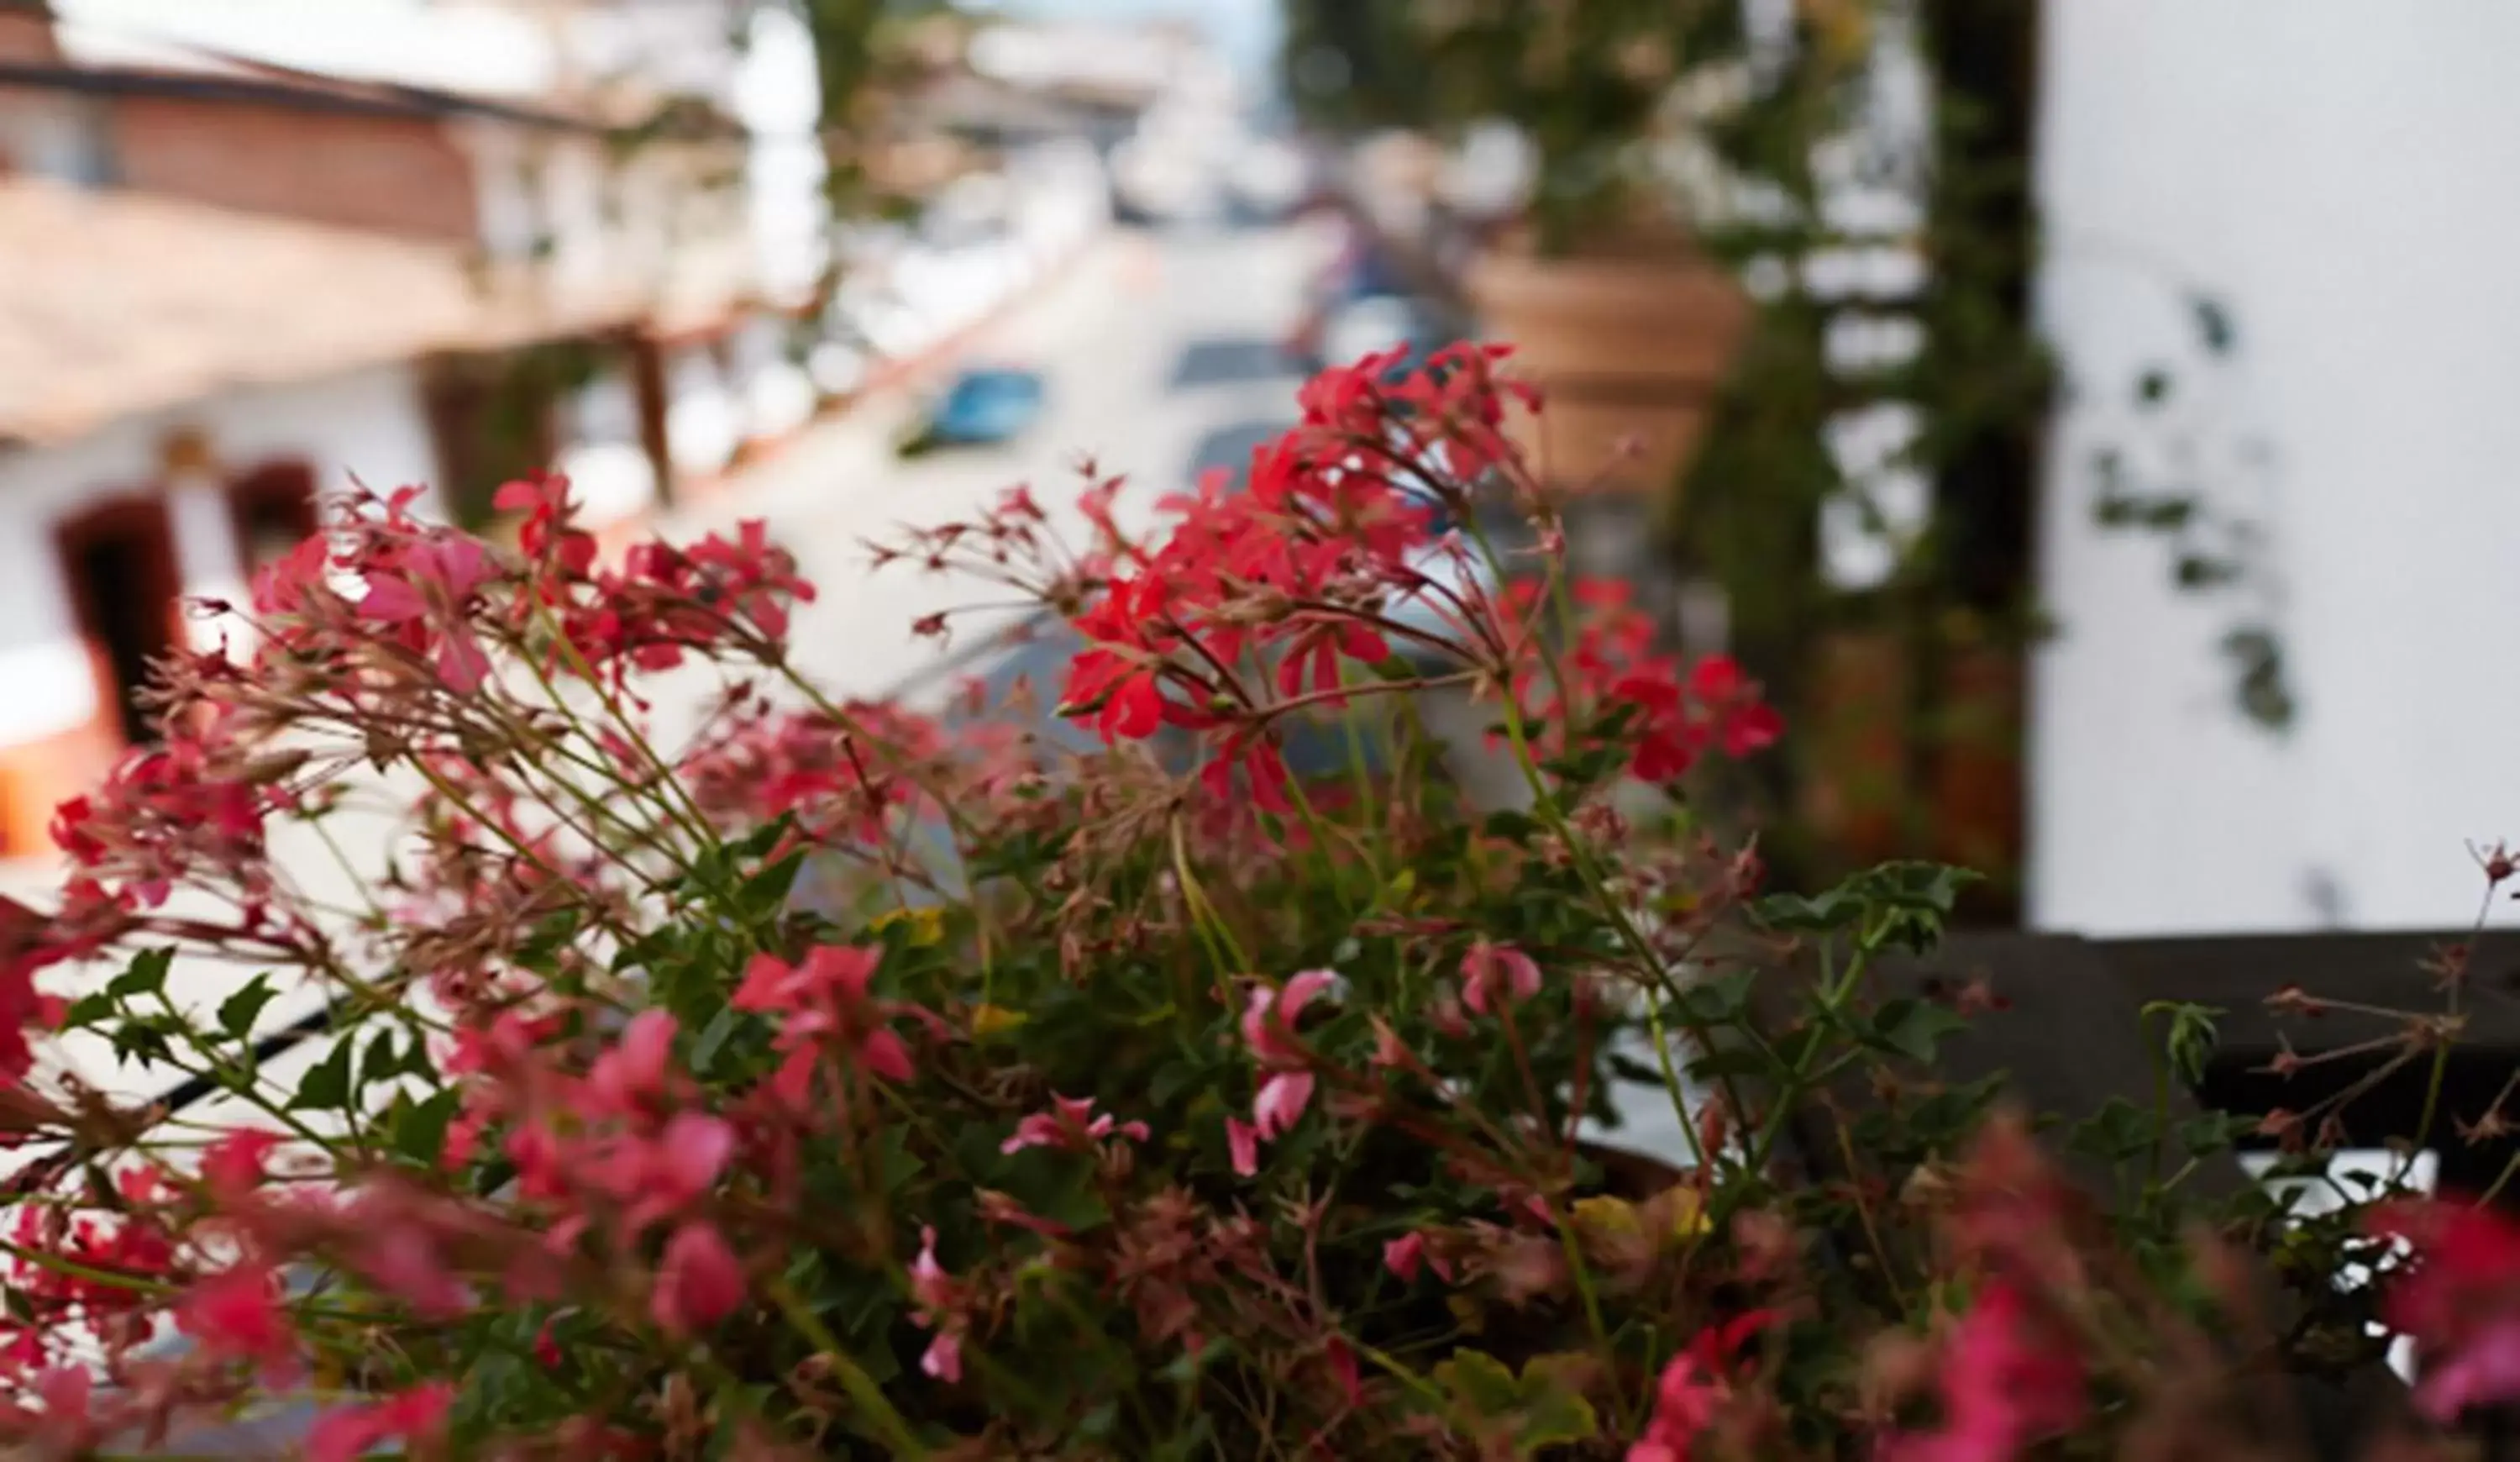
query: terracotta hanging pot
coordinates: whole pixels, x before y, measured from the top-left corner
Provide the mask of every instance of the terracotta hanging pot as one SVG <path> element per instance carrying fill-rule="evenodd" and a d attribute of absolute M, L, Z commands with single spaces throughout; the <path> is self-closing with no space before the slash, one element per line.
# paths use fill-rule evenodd
<path fill-rule="evenodd" d="M 1724 380 L 1747 333 L 1754 309 L 1728 269 L 1681 241 L 1659 241 L 1548 258 L 1511 243 L 1488 251 L 1472 263 L 1463 282 L 1488 339 L 1515 346 L 1514 369 L 1545 391 L 1546 409 L 1537 418 L 1517 411 L 1510 430 L 1547 480 L 1570 489 L 1652 494 L 1667 488 L 1693 452 Z"/>

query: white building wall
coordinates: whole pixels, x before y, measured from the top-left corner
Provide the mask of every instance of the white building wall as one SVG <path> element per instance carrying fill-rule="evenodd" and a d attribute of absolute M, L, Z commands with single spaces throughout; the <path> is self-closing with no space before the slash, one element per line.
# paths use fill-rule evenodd
<path fill-rule="evenodd" d="M 726 468 L 742 438 L 742 406 L 724 367 L 711 347 L 704 344 L 688 344 L 674 348 L 666 362 L 666 429 L 670 463 L 678 474 L 705 477 Z"/>
<path fill-rule="evenodd" d="M 97 504 L 162 482 L 159 452 L 168 433 L 187 428 L 202 433 L 223 470 L 234 474 L 276 459 L 303 459 L 316 473 L 319 493 L 347 490 L 355 480 L 379 491 L 433 480 L 437 466 L 414 370 L 397 364 L 303 385 L 240 392 L 180 409 L 126 419 L 83 439 L 61 446 L 0 454 L 0 747 L 23 744 L 74 729 L 96 714 L 98 700 L 90 662 L 78 640 L 54 539 L 56 525 Z M 238 591 L 232 525 L 222 506 L 199 500 L 168 506 L 186 594 L 234 596 Z"/>
<path fill-rule="evenodd" d="M 732 108 L 750 133 L 746 171 L 748 212 L 764 290 L 774 297 L 794 297 L 810 291 L 828 259 L 825 151 L 821 142 L 819 79 L 812 36 L 799 15 L 764 6 L 751 16 L 748 43 L 732 70 Z"/>
<path fill-rule="evenodd" d="M 2040 174 L 2050 253 L 2042 303 L 2075 391 L 2048 474 L 2042 573 L 2062 636 L 2039 658 L 2034 693 L 2030 908 L 2037 923 L 2096 933 L 2458 925 L 2473 917 L 2480 884 L 2462 842 L 2520 833 L 2520 685 L 2502 649 L 2520 600 L 2520 96 L 2508 73 L 2520 46 L 2520 7 L 2505 0 L 2285 0 L 2275 21 L 2263 0 L 2050 0 L 2047 7 Z M 2240 721 L 2216 646 L 2232 610 L 2172 589 L 2159 542 L 2092 525 L 2088 452 L 2128 428 L 2124 389 L 2150 363 L 2196 366 L 2180 291 L 2193 283 L 2229 304 L 2238 347 L 2218 371 L 2207 431 L 2262 437 L 2272 469 L 2200 482 L 2211 501 L 2269 522 L 2282 636 L 2300 708 L 2294 731 L 2276 739 Z"/>

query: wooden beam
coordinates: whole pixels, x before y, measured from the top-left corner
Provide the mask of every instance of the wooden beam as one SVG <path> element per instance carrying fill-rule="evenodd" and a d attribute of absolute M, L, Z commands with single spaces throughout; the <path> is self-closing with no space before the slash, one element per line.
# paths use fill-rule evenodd
<path fill-rule="evenodd" d="M 2070 1120 L 2092 1114 L 2116 1097 L 2149 1108 L 2157 1101 L 2156 1067 L 2140 1011 L 2155 989 L 2140 989 L 2115 969 L 2115 947 L 2068 936 L 2004 933 L 1954 937 L 1928 957 L 1886 963 L 1868 977 L 1876 998 L 1948 998 L 1971 982 L 1985 982 L 2002 1006 L 1971 1017 L 1967 1029 L 1944 1041 L 1930 1076 L 1957 1083 L 1996 1076 L 2030 1113 Z M 2297 1376 L 2293 1389 L 2305 1434 L 2318 1456 L 2337 1462 L 2358 1455 L 2359 1443 L 2407 1415 L 2405 1388 L 2385 1365 L 2373 1363 L 2340 1384 Z M 1822 1180 L 1846 1174 L 1846 1164 L 1825 1111 L 1797 1116 L 1793 1133 L 1797 1157 Z M 2255 1183 L 2233 1155 L 2224 1154 L 2201 1164 L 2188 1180 L 2190 1190 L 2209 1198 L 2236 1197 Z M 2097 1159 L 2057 1151 L 2061 1168 L 2089 1192 L 2113 1192 L 2117 1173 Z M 2167 1096 L 2173 1120 L 2201 1116 L 2206 1107 L 2181 1084 Z M 1841 1110 L 1861 1111 L 1871 1095 L 1860 1078 L 1831 1095 Z M 1769 1022 L 1783 1018 L 1784 988 L 1765 993 Z M 2284 1313 L 2279 1288 L 2270 1276 L 2263 1285 L 2277 1324 Z"/>
<path fill-rule="evenodd" d="M 2284 986 L 2297 985 L 2309 996 L 2417 1014 L 2439 1014 L 2448 1008 L 2432 967 L 2441 949 L 2467 941 L 2467 932 L 2243 936 L 2116 940 L 2100 943 L 2105 959 L 2140 1000 L 2184 1000 L 2220 1007 L 2227 1013 L 2217 1022 L 2227 1058 L 2263 1064 L 2276 1054 L 2284 1037 L 2302 1054 L 2332 1050 L 2387 1034 L 2403 1023 L 2340 1010 L 2314 1019 L 2269 1011 L 2266 999 Z M 2465 1021 L 2461 1045 L 2520 1058 L 2520 942 L 2490 937 L 2480 942 L 2460 1000 Z"/>

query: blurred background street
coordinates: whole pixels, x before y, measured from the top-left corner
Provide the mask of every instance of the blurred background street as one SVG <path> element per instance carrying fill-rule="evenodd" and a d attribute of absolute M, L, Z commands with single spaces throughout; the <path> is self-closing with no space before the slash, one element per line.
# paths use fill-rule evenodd
<path fill-rule="evenodd" d="M 144 694 L 157 660 L 248 641 L 248 584 L 358 490 L 415 489 L 415 511 L 506 543 L 502 483 L 560 472 L 608 551 L 763 524 L 820 591 L 795 623 L 799 666 L 836 695 L 941 705 L 959 683 L 1055 685 L 1070 643 L 966 576 L 874 568 L 868 542 L 972 516 L 1023 483 L 1072 536 L 1083 467 L 1126 480 L 1114 509 L 1129 525 L 1289 425 L 1306 376 L 1380 349 L 1504 339 L 1553 405 L 1509 427 L 1562 501 L 1576 566 L 1623 584 L 1671 655 L 1734 657 L 1779 708 L 1792 734 L 1691 807 L 1758 836 L 1777 886 L 1808 891 L 1890 858 L 1972 867 L 1963 925 L 2117 941 L 2284 934 L 2368 960 L 2367 931 L 2453 935 L 2474 923 L 2478 854 L 2520 826 L 2509 743 L 2520 695 L 2492 662 L 2520 559 L 2520 423 L 2500 388 L 2520 378 L 2520 214 L 2498 200 L 2520 156 L 2520 2 L 2485 0 L 0 0 L 0 888 L 39 908 L 62 871 L 52 810 L 163 740 Z M 707 708 L 697 675 L 657 697 L 668 740 Z M 2520 994 L 2480 978 L 2467 1013 L 2520 1022 Z M 316 1021 L 314 990 L 268 1008 L 256 1033 Z M 2195 956 L 2238 1004 L 2272 982 Z M 89 1047 L 88 1075 L 159 1090 Z"/>
<path fill-rule="evenodd" d="M 1012 441 L 896 460 L 894 444 L 918 402 L 915 392 L 884 399 L 805 436 L 754 471 L 743 492 L 667 520 L 670 530 L 691 530 L 755 516 L 797 556 L 821 596 L 798 619 L 799 662 L 809 672 L 850 694 L 878 695 L 984 652 L 1006 617 L 974 613 L 947 646 L 912 637 L 911 622 L 930 613 L 986 605 L 986 586 L 899 567 L 870 573 L 866 542 L 981 513 L 1013 484 L 1027 483 L 1075 529 L 1067 505 L 1084 460 L 1130 480 L 1115 505 L 1123 521 L 1150 522 L 1155 499 L 1183 488 L 1209 467 L 1239 468 L 1256 445 L 1291 422 L 1299 369 L 1282 346 L 1299 312 L 1308 268 L 1320 265 L 1321 230 L 1271 224 L 1184 228 L 1111 238 L 971 346 L 976 359 L 1023 361 L 1046 382 L 1043 412 Z"/>

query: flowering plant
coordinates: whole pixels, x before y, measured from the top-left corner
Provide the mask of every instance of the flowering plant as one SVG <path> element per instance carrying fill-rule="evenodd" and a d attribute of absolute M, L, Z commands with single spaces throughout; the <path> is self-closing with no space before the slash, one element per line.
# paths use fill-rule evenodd
<path fill-rule="evenodd" d="M 2251 1296 L 2168 1183 L 2107 1211 L 2053 1176 L 2020 1123 L 1985 1120 L 1993 1090 L 1933 1082 L 1934 1047 L 1975 998 L 1881 999 L 1870 972 L 1933 937 L 1959 875 L 1895 865 L 1815 897 L 1761 895 L 1759 860 L 1674 798 L 1648 818 L 1630 795 L 1763 751 L 1782 728 L 1729 661 L 1674 658 L 1616 590 L 1564 578 L 1552 502 L 1504 440 L 1498 351 L 1459 348 L 1409 374 L 1378 358 L 1311 383 L 1299 426 L 1256 456 L 1245 488 L 1203 482 L 1153 534 L 1128 531 L 1109 481 L 1057 513 L 1018 489 L 979 520 L 917 532 L 884 556 L 1018 585 L 1079 634 L 1057 712 L 1098 734 L 1081 754 L 1019 723 L 830 699 L 792 664 L 790 616 L 812 593 L 759 528 L 600 564 L 557 479 L 512 483 L 513 555 L 418 520 L 408 494 L 354 505 L 232 608 L 251 639 L 166 667 L 163 739 L 58 819 L 70 871 L 56 909 L 18 921 L 0 980 L 11 1177 L 0 1438 L 47 1458 L 220 1445 L 216 1429 L 279 1419 L 318 1462 L 387 1446 L 438 1458 L 1462 1456 L 2000 1458 L 2062 1436 L 2139 1439 L 2204 1423 Z M 2424 1254 L 2400 1325 L 2441 1348 L 2443 1414 L 2512 1390 L 2514 1240 L 2476 1211 L 2408 1208 L 2389 1222 Z M 1446 779 L 1422 710 L 1448 694 L 1484 709 L 1522 798 L 1487 806 Z M 1861 1079 L 1877 1106 L 1844 1116 L 1835 1169 L 1796 1144 L 1792 1119 Z M 1334 713 L 1357 754 L 1326 772 L 1288 763 L 1289 729 Z M 1664 1152 L 1609 1147 L 1619 1120 L 1663 1113 Z M 142 1106 L 95 1084 L 109 1059 L 121 1085 L 178 1083 Z M 1529 530 L 1521 547 L 1486 529 L 1500 504 Z"/>

